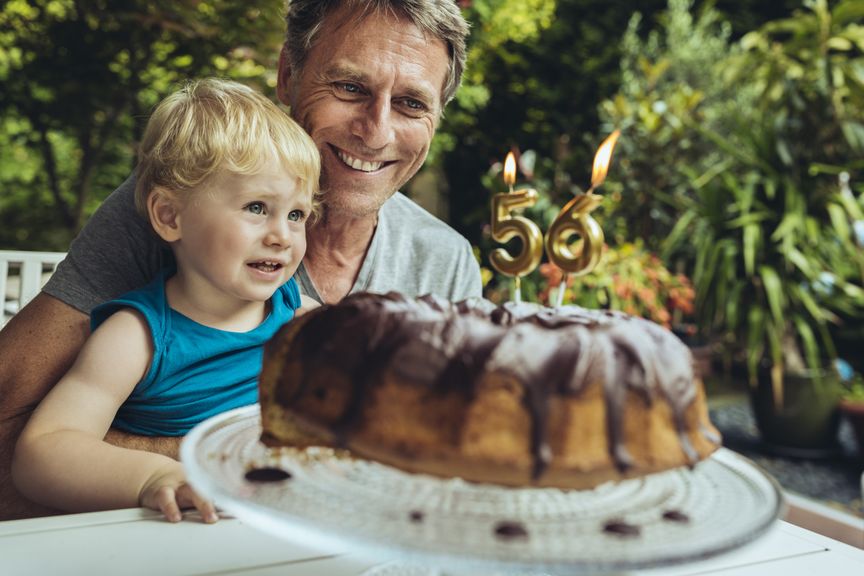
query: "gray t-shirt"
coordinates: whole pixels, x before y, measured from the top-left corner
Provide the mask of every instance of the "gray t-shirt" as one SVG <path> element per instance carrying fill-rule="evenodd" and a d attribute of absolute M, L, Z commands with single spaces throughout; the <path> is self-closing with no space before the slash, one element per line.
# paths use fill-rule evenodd
<path fill-rule="evenodd" d="M 453 301 L 482 296 L 479 266 L 466 239 L 399 192 L 381 207 L 375 234 L 351 292 L 367 291 L 383 293 L 393 290 L 412 297 L 430 293 Z M 86 313 L 100 303 L 147 284 L 163 266 L 173 261 L 171 253 L 158 239 L 147 222 L 134 208 L 134 175 L 130 177 L 106 199 L 71 245 L 67 256 L 43 288 L 44 292 Z M 303 293 L 321 300 L 301 263 L 295 276 Z"/>

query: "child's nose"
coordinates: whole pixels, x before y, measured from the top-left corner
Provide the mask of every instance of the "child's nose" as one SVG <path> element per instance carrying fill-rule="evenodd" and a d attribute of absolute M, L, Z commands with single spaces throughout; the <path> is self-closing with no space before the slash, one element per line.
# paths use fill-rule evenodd
<path fill-rule="evenodd" d="M 288 222 L 281 219 L 272 219 L 265 241 L 266 245 L 288 247 L 290 244 L 290 228 Z"/>

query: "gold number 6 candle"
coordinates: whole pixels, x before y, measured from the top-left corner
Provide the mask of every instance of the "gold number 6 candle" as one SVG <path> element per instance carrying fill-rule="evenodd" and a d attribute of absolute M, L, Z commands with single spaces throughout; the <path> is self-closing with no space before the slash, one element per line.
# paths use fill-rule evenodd
<path fill-rule="evenodd" d="M 602 203 L 602 197 L 592 194 L 605 180 L 615 144 L 620 134 L 620 130 L 615 130 L 601 145 L 596 152 L 592 169 L 591 185 L 587 193 L 578 195 L 565 205 L 548 230 L 545 240 L 547 254 L 550 261 L 563 270 L 565 274 L 558 291 L 557 304 L 561 306 L 566 280 L 566 274 L 585 275 L 592 271 L 600 261 L 605 238 L 602 228 L 590 214 Z M 571 246 L 568 242 L 572 235 L 578 235 L 579 239 Z"/>
<path fill-rule="evenodd" d="M 516 167 L 514 154 L 510 152 L 505 161 L 504 178 L 511 191 L 507 193 L 494 194 L 492 201 L 491 236 L 496 242 L 505 243 L 518 236 L 522 244 L 519 254 L 512 256 L 503 248 L 497 248 L 490 255 L 490 264 L 501 273 L 515 278 L 514 300 L 519 302 L 521 298 L 520 277 L 528 274 L 539 265 L 543 251 L 543 234 L 535 223 L 521 216 L 515 216 L 511 212 L 532 206 L 536 203 L 538 196 L 535 189 L 514 190 Z"/>

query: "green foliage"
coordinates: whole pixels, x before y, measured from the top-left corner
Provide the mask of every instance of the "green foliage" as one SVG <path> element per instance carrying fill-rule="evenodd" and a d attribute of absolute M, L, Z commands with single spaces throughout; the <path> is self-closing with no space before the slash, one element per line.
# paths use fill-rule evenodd
<path fill-rule="evenodd" d="M 209 75 L 226 76 L 256 84 L 259 88 L 271 90 L 275 83 L 273 72 L 282 30 L 281 2 L 259 2 L 253 6 L 219 0 L 158 1 L 154 2 L 105 0 L 13 0 L 0 7 L 0 127 L 0 165 L 15 168 L 0 171 L 0 185 L 5 190 L 0 206 L 0 245 L 7 247 L 62 250 L 102 199 L 128 175 L 134 163 L 135 145 L 150 107 L 188 78 Z"/>
<path fill-rule="evenodd" d="M 693 175 L 723 170 L 724 155 L 712 142 L 693 130 L 687 123 L 692 122 L 720 132 L 727 132 L 730 117 L 737 108 L 750 106 L 753 92 L 717 82 L 721 67 L 732 50 L 730 27 L 710 5 L 695 18 L 692 13 L 692 0 L 671 0 L 660 26 L 643 39 L 639 35 L 642 19 L 638 13 L 633 16 L 622 41 L 621 86 L 617 94 L 601 104 L 601 120 L 608 126 L 621 128 L 622 134 L 616 154 L 617 162 L 609 177 L 608 189 L 615 200 L 614 220 L 607 225 L 619 241 L 635 236 L 643 239 L 651 249 L 658 250 L 676 222 L 683 202 L 692 194 Z"/>
<path fill-rule="evenodd" d="M 860 179 L 864 141 L 860 137 L 860 120 L 864 115 L 864 30 L 859 2 L 840 2 L 830 11 L 824 1 L 806 2 L 807 10 L 768 25 L 742 38 L 742 50 L 723 63 L 727 83 L 754 96 L 749 106 L 736 108 L 732 125 L 712 126 L 693 116 L 679 115 L 676 120 L 713 145 L 719 159 L 718 167 L 693 171 L 692 194 L 681 196 L 682 216 L 668 238 L 669 253 L 685 245 L 696 255 L 693 271 L 700 327 L 721 335 L 733 349 L 745 354 L 752 376 L 766 360 L 775 367 L 775 379 L 785 370 L 823 369 L 836 354 L 833 331 L 844 324 L 860 325 L 864 312 L 864 253 L 851 229 L 864 224 L 861 200 L 835 177 L 844 169 Z"/>

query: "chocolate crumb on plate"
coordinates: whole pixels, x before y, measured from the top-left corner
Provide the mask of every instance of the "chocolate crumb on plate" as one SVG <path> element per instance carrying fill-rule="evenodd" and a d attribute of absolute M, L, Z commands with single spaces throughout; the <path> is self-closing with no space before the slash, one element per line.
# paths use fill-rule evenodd
<path fill-rule="evenodd" d="M 528 532 L 524 526 L 521 523 L 509 521 L 501 521 L 495 525 L 495 533 L 498 538 L 503 540 L 524 539 L 528 539 Z"/>
<path fill-rule="evenodd" d="M 262 483 L 283 481 L 292 478 L 292 475 L 288 472 L 282 469 L 273 467 L 251 468 L 245 475 L 245 479 L 251 482 L 258 482 Z"/>
<path fill-rule="evenodd" d="M 610 534 L 623 537 L 635 537 L 640 535 L 641 531 L 639 527 L 632 525 L 620 520 L 608 521 L 604 526 L 603 531 Z"/>
<path fill-rule="evenodd" d="M 663 519 L 673 522 L 684 523 L 689 523 L 690 519 L 686 514 L 677 510 L 668 510 L 663 513 Z"/>

